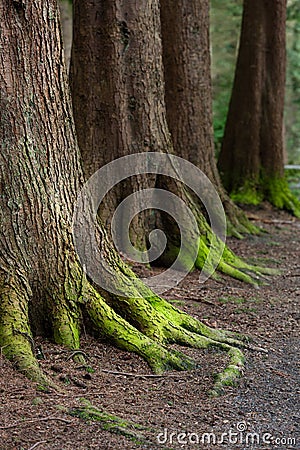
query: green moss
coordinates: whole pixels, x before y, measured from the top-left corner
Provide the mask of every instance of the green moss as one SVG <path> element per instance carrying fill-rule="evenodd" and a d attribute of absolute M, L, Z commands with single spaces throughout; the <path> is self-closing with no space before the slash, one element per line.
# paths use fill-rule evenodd
<path fill-rule="evenodd" d="M 94 421 L 98 422 L 102 429 L 117 434 L 122 435 L 137 443 L 144 444 L 146 443 L 146 439 L 140 432 L 141 430 L 145 430 L 146 428 L 134 423 L 125 420 L 118 417 L 114 415 L 109 414 L 93 406 L 89 401 L 85 399 L 81 399 L 82 407 L 76 408 L 72 408 L 67 411 L 68 414 L 86 421 Z"/>
<path fill-rule="evenodd" d="M 15 364 L 17 368 L 29 378 L 43 385 L 50 385 L 51 383 L 43 373 L 34 355 L 34 343 L 29 325 L 28 308 L 28 294 L 24 287 L 13 279 L 7 279 L 0 287 L 0 346 L 4 355 Z"/>
<path fill-rule="evenodd" d="M 238 203 L 248 205 L 258 205 L 262 202 L 263 198 L 262 192 L 258 189 L 259 183 L 257 183 L 250 181 L 246 181 L 243 185 L 238 188 L 234 190 L 230 193 L 230 196 L 235 203 Z"/>
<path fill-rule="evenodd" d="M 218 396 L 222 394 L 225 386 L 232 386 L 236 385 L 237 380 L 241 377 L 244 363 L 244 357 L 241 351 L 235 348 L 231 348 L 228 352 L 230 356 L 230 364 L 226 367 L 224 371 L 216 375 L 215 379 L 215 383 L 212 390 L 209 392 L 211 396 Z"/>
<path fill-rule="evenodd" d="M 168 240 L 166 248 L 163 254 L 159 259 L 159 263 L 167 267 L 171 266 L 174 262 L 176 260 L 177 269 L 188 272 L 194 268 L 194 253 L 197 252 L 192 252 L 189 245 L 184 245 L 187 243 L 182 243 L 182 246 L 175 244 L 172 240 Z M 194 249 L 195 245 L 199 249 L 200 243 L 197 239 L 193 244 L 192 244 Z"/>
<path fill-rule="evenodd" d="M 198 268 L 203 270 L 204 266 L 207 275 L 213 275 L 215 269 L 225 274 L 250 284 L 256 285 L 262 283 L 266 275 L 274 275 L 279 272 L 274 269 L 266 268 L 249 264 L 238 257 L 225 245 L 221 241 L 209 228 L 205 234 L 201 236 L 199 253 L 195 265 Z"/>
<path fill-rule="evenodd" d="M 32 405 L 37 406 L 43 403 L 43 399 L 40 397 L 35 397 L 32 401 Z"/>
<path fill-rule="evenodd" d="M 262 170 L 258 180 L 244 180 L 242 185 L 237 188 L 233 189 L 230 195 L 234 202 L 249 205 L 259 205 L 264 200 L 269 201 L 274 206 L 280 209 L 286 210 L 297 217 L 300 217 L 300 202 L 292 193 L 290 189 L 286 178 L 278 175 L 271 176 L 266 174 L 264 170 Z"/>
<path fill-rule="evenodd" d="M 292 194 L 287 181 L 286 177 L 268 177 L 264 176 L 263 181 L 264 189 L 266 193 L 265 196 L 267 200 L 277 208 L 286 210 L 291 213 L 297 217 L 300 217 L 300 203 L 296 196 Z"/>

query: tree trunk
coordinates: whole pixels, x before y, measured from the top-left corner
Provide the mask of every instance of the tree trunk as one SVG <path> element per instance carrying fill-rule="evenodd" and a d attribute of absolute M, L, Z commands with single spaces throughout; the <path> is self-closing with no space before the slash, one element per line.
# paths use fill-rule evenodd
<path fill-rule="evenodd" d="M 158 1 L 125 2 L 106 0 L 96 5 L 92 2 L 74 0 L 74 36 L 70 76 L 75 122 L 85 175 L 89 178 L 98 168 L 119 157 L 137 152 L 158 151 L 165 151 L 171 146 L 170 137 L 165 124 L 163 79 L 160 74 L 162 66 L 160 40 L 158 33 L 159 27 Z M 111 212 L 116 209 L 117 204 L 137 189 L 155 187 L 155 177 L 141 175 L 123 182 L 114 188 L 113 195 L 108 195 L 101 210 L 101 217 L 109 230 L 111 222 Z M 146 249 L 145 231 L 151 216 L 146 212 L 141 212 L 133 221 L 131 228 L 131 240 L 137 248 Z"/>
<path fill-rule="evenodd" d="M 110 161 L 128 154 L 139 152 L 174 152 L 167 124 L 164 97 L 164 81 L 160 32 L 160 20 L 158 0 L 122 3 L 118 0 L 107 0 L 99 5 L 91 2 L 74 1 L 74 36 L 71 67 L 71 84 L 75 119 L 85 172 L 89 176 Z M 139 175 L 116 187 L 113 193 L 100 209 L 100 215 L 109 231 L 110 230 L 111 216 L 119 203 L 134 191 L 145 188 L 161 188 L 169 190 L 191 207 L 202 235 L 201 243 L 196 239 L 188 221 L 185 225 L 186 233 L 190 237 L 185 244 L 185 252 L 182 259 L 182 267 L 190 264 L 193 247 L 197 246 L 199 255 L 195 262 L 196 267 L 202 269 L 205 262 L 209 258 L 210 273 L 214 272 L 214 267 L 232 276 L 251 283 L 251 277 L 240 269 L 249 267 L 230 252 L 225 252 L 219 264 L 222 253 L 222 244 L 212 232 L 198 204 L 181 184 L 167 177 Z M 159 260 L 159 264 L 171 265 L 179 254 L 180 240 L 179 228 L 167 214 L 143 212 L 136 216 L 131 228 L 130 239 L 136 248 L 143 249 L 148 246 L 147 235 L 156 227 L 162 229 L 168 237 L 166 250 Z M 206 129 L 201 138 L 204 145 L 209 145 L 212 152 L 211 113 L 209 99 L 206 103 L 209 110 L 208 117 L 203 118 Z M 205 155 L 208 169 L 213 166 L 210 159 Z M 132 203 L 131 207 L 138 211 L 143 211 L 136 204 Z M 186 213 L 182 210 L 177 213 L 183 219 Z M 127 248 L 122 247 L 124 253 L 128 255 Z M 204 63 L 209 63 L 209 59 L 206 55 Z"/>
<path fill-rule="evenodd" d="M 45 384 L 51 384 L 42 373 L 35 356 L 34 334 L 51 336 L 55 341 L 74 349 L 79 347 L 81 321 L 87 314 L 97 330 L 121 348 L 136 352 L 147 360 L 153 369 L 159 372 L 168 368 L 184 369 L 196 365 L 193 361 L 180 352 L 167 349 L 164 344 L 174 342 L 199 348 L 216 347 L 229 354 L 231 363 L 219 377 L 216 383 L 216 390 L 239 376 L 243 360 L 241 351 L 233 346 L 244 344 L 231 333 L 214 330 L 170 305 L 152 292 L 135 278 L 133 273 L 124 265 L 107 239 L 106 234 L 101 226 L 96 229 L 102 254 L 108 268 L 114 271 L 112 293 L 123 282 L 130 291 L 131 297 L 112 295 L 118 303 L 118 310 L 128 321 L 121 317 L 109 306 L 110 292 L 103 293 L 107 302 L 87 280 L 76 254 L 72 238 L 73 210 L 83 179 L 71 108 L 62 47 L 57 3 L 53 0 L 41 2 L 25 0 L 21 3 L 9 4 L 3 1 L 0 7 L 1 25 L 0 45 L 3 50 L 0 57 L 1 101 L 1 140 L 2 144 L 0 172 L 2 189 L 0 201 L 0 346 L 4 354 L 9 358 L 28 376 Z"/>
<path fill-rule="evenodd" d="M 180 0 L 175 9 L 172 0 L 161 0 L 161 8 L 162 34 L 166 108 L 168 125 L 171 133 L 175 154 L 189 160 L 203 171 L 209 178 L 214 185 L 223 203 L 227 216 L 229 233 L 238 236 L 246 232 L 253 232 L 257 231 L 249 222 L 243 212 L 237 208 L 227 195 L 221 183 L 217 168 L 214 152 L 212 113 L 211 61 L 210 54 L 209 29 L 209 0 L 200 2 L 193 0 L 188 2 Z"/>
<path fill-rule="evenodd" d="M 245 0 L 244 7 L 239 52 L 233 89 L 223 142 L 218 164 L 223 181 L 233 199 L 241 203 L 258 204 L 263 200 L 267 200 L 277 207 L 286 209 L 297 215 L 300 213 L 298 204 L 289 191 L 284 175 L 283 115 L 284 105 L 285 71 L 286 61 L 285 38 L 286 0 L 257 0 L 253 1 Z"/>

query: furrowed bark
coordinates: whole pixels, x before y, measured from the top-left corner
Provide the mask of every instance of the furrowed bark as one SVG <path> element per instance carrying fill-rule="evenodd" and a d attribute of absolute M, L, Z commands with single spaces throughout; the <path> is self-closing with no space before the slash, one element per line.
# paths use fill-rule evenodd
<path fill-rule="evenodd" d="M 87 280 L 76 253 L 72 239 L 73 211 L 77 197 L 84 181 L 73 120 L 63 55 L 57 5 L 54 0 L 42 2 L 26 0 L 10 5 L 4 2 L 0 6 L 0 14 L 3 18 L 0 45 L 4 50 L 0 55 L 1 109 L 1 128 L 0 181 L 2 189 L 0 200 L 0 342 L 3 354 L 13 361 L 29 377 L 44 384 L 51 384 L 42 373 L 35 356 L 34 337 L 38 334 L 52 338 L 56 342 L 78 350 L 80 343 L 80 326 L 83 319 L 82 310 L 88 314 L 98 332 L 120 347 L 137 353 L 147 360 L 150 366 L 157 372 L 174 368 L 180 370 L 195 367 L 196 363 L 182 353 L 166 347 L 167 343 L 177 343 L 198 348 L 215 347 L 230 354 L 231 366 L 242 364 L 242 355 L 233 345 L 245 345 L 239 338 L 223 332 L 213 331 L 176 309 L 155 295 L 140 282 L 134 283 L 135 276 L 123 262 L 110 242 L 101 222 L 97 230 L 100 249 L 110 267 L 118 267 L 117 285 L 124 277 L 132 295 L 128 298 L 114 296 L 107 292 L 102 295 Z M 227 368 L 223 379 L 230 380 L 241 373 Z"/>

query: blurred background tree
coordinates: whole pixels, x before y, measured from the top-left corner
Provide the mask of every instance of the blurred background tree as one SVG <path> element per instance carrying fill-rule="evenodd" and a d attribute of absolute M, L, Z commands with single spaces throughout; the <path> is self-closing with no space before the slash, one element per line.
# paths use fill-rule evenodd
<path fill-rule="evenodd" d="M 211 0 L 211 29 L 212 63 L 213 101 L 214 125 L 214 135 L 216 152 L 219 152 L 224 131 L 233 81 L 238 48 L 243 4 L 243 0 L 229 0 L 225 2 L 218 0 Z M 299 57 L 300 47 L 300 0 L 288 0 L 287 17 L 287 63 L 286 86 L 285 115 L 286 163 L 293 164 L 300 164 L 300 61 Z"/>
<path fill-rule="evenodd" d="M 211 0 L 210 23 L 212 62 L 213 105 L 215 149 L 218 155 L 220 149 L 225 126 L 233 82 L 238 48 L 243 6 L 243 0 L 229 0 L 225 2 L 221 0 Z"/>
<path fill-rule="evenodd" d="M 288 163 L 293 164 L 300 164 L 300 61 L 299 57 L 300 51 L 300 0 L 288 0 L 287 17 L 287 72 L 286 91 L 285 112 L 286 142 L 288 157 Z"/>

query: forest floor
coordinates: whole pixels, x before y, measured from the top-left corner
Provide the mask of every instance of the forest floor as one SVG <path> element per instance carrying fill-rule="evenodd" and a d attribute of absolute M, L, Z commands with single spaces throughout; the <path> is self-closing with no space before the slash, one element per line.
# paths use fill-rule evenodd
<path fill-rule="evenodd" d="M 0 358 L 0 450 L 58 449 L 63 450 L 112 449 L 116 450 L 151 449 L 266 449 L 299 449 L 300 398 L 299 377 L 300 259 L 300 222 L 283 213 L 276 213 L 266 208 L 247 212 L 257 225 L 261 225 L 269 232 L 259 236 L 252 236 L 240 241 L 228 239 L 229 246 L 244 258 L 269 267 L 280 268 L 283 274 L 269 278 L 269 283 L 258 289 L 224 276 L 217 281 L 210 279 L 204 285 L 199 284 L 197 271 L 189 274 L 180 286 L 165 295 L 172 303 L 214 327 L 238 331 L 250 336 L 261 346 L 267 349 L 268 353 L 245 351 L 246 362 L 244 375 L 236 387 L 227 387 L 223 396 L 214 399 L 207 394 L 213 383 L 213 374 L 224 368 L 227 361 L 226 355 L 211 351 L 182 349 L 200 363 L 200 368 L 189 372 L 169 372 L 160 377 L 154 377 L 146 363 L 136 355 L 124 352 L 88 336 L 83 339 L 82 347 L 94 372 L 90 373 L 71 360 L 71 353 L 45 340 L 38 339 L 46 359 L 40 362 L 47 374 L 63 387 L 61 392 L 45 392 L 14 370 L 12 364 Z M 84 401 L 88 401 L 97 408 L 141 426 L 137 433 L 145 437 L 144 443 L 117 433 L 124 429 L 120 423 L 112 433 L 99 421 L 78 417 Z"/>

